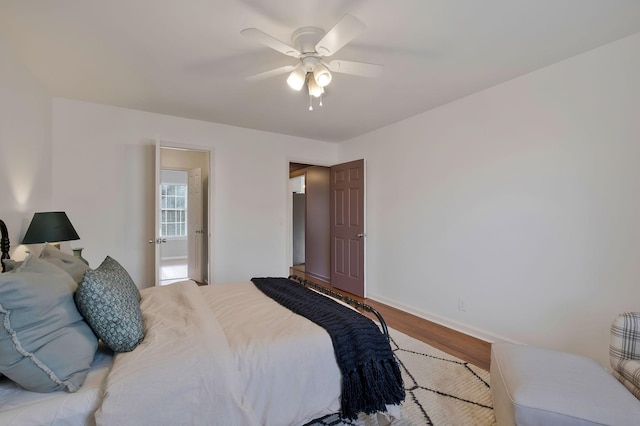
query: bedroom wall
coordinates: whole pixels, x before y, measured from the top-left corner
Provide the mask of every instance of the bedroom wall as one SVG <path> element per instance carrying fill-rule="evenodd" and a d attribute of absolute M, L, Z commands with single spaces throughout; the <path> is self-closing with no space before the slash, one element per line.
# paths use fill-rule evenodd
<path fill-rule="evenodd" d="M 480 336 L 534 344 L 589 355 L 608 367 L 609 326 L 617 313 L 640 308 L 640 33 L 339 145 L 341 162 L 364 157 L 367 164 L 367 277 L 370 295 Z M 458 309 L 459 298 L 464 302 L 465 312 Z"/>
<path fill-rule="evenodd" d="M 608 326 L 618 312 L 638 309 L 640 273 L 639 169 L 640 111 L 640 38 L 638 34 L 337 146 L 309 140 L 57 98 L 53 101 L 0 34 L 0 208 L 0 216 L 8 225 L 12 241 L 12 258 L 23 258 L 25 246 L 18 246 L 34 211 L 59 209 L 66 210 L 83 240 L 70 244 L 85 247 L 84 256 L 95 266 L 109 253 L 123 262 L 141 288 L 152 282 L 153 266 L 147 243 L 151 223 L 146 215 L 151 197 L 148 178 L 153 168 L 151 141 L 156 136 L 173 142 L 214 147 L 214 279 L 218 282 L 244 280 L 253 275 L 286 273 L 290 235 L 286 235 L 288 161 L 326 165 L 363 157 L 367 160 L 368 288 L 372 296 L 478 335 L 541 345 L 591 355 L 607 365 Z M 466 311 L 458 311 L 458 297 L 465 302 Z"/>
<path fill-rule="evenodd" d="M 211 181 L 212 192 L 213 283 L 245 281 L 255 276 L 288 274 L 291 240 L 285 225 L 291 216 L 288 200 L 288 161 L 310 161 L 335 162 L 337 150 L 336 144 L 314 141 L 235 127 L 59 98 L 53 98 L 52 164 L 53 170 L 52 188 L 53 201 L 67 209 L 81 238 L 75 246 L 84 246 L 83 256 L 95 267 L 109 254 L 124 265 L 140 288 L 153 285 L 153 246 L 147 243 L 153 236 L 154 137 L 172 143 L 212 148 L 213 174 Z"/>
<path fill-rule="evenodd" d="M 25 255 L 26 246 L 22 246 L 18 243 L 24 235 L 35 211 L 42 211 L 58 207 L 51 204 L 51 175 L 50 152 L 51 124 L 51 98 L 12 49 L 0 32 L 0 201 L 0 217 L 7 225 L 11 242 L 11 257 L 17 259 L 22 259 Z"/>

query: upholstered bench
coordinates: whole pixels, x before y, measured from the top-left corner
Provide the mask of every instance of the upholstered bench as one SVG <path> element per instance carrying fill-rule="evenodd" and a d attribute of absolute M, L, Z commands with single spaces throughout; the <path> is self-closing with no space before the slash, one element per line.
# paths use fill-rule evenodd
<path fill-rule="evenodd" d="M 490 375 L 495 417 L 499 426 L 508 425 L 640 425 L 640 402 L 617 380 L 596 361 L 587 357 L 530 346 L 503 343 L 492 344 Z"/>

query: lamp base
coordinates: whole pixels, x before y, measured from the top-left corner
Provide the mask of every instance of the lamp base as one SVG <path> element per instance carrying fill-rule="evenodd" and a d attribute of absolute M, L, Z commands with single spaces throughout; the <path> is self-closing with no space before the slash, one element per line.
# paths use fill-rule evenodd
<path fill-rule="evenodd" d="M 82 252 L 83 248 L 73 248 L 72 251 L 73 251 L 73 255 L 77 257 L 84 263 L 88 265 L 89 264 L 87 260 L 82 257 Z"/>

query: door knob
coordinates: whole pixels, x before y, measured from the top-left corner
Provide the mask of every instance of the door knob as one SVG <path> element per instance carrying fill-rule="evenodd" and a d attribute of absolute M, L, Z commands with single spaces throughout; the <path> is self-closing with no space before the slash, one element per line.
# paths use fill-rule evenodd
<path fill-rule="evenodd" d="M 366 236 L 366 234 L 364 233 L 358 233 L 357 236 L 358 238 L 362 238 Z"/>

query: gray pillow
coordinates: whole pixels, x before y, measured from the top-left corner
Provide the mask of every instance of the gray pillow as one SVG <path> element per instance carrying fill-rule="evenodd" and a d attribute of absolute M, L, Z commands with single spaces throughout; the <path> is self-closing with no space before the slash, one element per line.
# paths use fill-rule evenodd
<path fill-rule="evenodd" d="M 77 257 L 71 254 L 66 253 L 55 247 L 49 244 L 45 244 L 39 258 L 53 264 L 71 275 L 75 282 L 79 284 L 82 280 L 84 274 L 90 267 Z"/>
<path fill-rule="evenodd" d="M 144 328 L 139 304 L 140 298 L 139 291 L 124 268 L 115 260 L 108 256 L 98 268 L 87 271 L 75 294 L 75 299 L 78 309 L 98 337 L 111 349 L 116 352 L 127 352 L 132 350 L 140 344 L 144 338 Z"/>
<path fill-rule="evenodd" d="M 68 274 L 55 266 L 41 260 L 29 256 L 16 270 L 0 275 L 0 372 L 27 390 L 38 392 L 49 392 L 61 390 L 72 392 L 77 391 L 84 381 L 97 348 L 97 339 L 76 308 L 73 298 L 73 292 L 78 286 Z"/>
<path fill-rule="evenodd" d="M 9 272 L 15 269 L 21 265 L 23 261 L 17 261 L 10 259 L 3 259 L 2 262 L 5 267 L 5 272 Z"/>
<path fill-rule="evenodd" d="M 107 273 L 111 279 L 117 282 L 122 286 L 123 290 L 127 292 L 130 297 L 133 298 L 139 302 L 141 298 L 139 290 L 130 276 L 123 266 L 114 259 L 107 255 L 106 257 L 97 269 L 102 272 Z"/>

